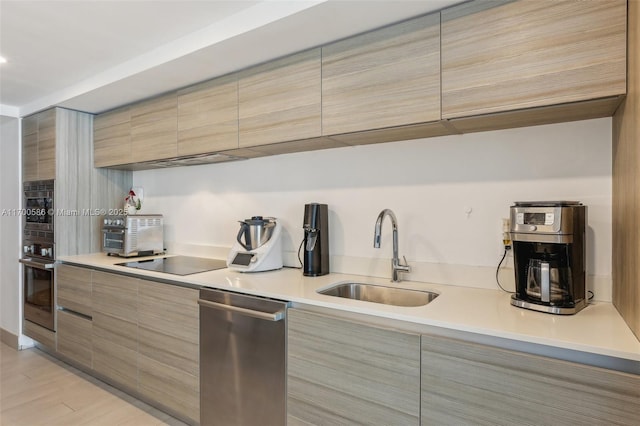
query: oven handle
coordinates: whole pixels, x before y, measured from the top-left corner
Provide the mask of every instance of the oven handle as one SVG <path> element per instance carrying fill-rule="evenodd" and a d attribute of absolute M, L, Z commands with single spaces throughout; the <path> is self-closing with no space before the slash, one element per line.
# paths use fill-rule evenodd
<path fill-rule="evenodd" d="M 19 259 L 19 262 L 27 266 L 37 269 L 46 270 L 53 269 L 55 265 L 55 263 L 45 263 L 34 261 L 27 259 Z"/>

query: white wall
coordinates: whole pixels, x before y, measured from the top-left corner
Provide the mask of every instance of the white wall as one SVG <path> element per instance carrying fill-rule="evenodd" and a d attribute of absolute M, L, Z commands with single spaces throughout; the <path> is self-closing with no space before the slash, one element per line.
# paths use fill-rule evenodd
<path fill-rule="evenodd" d="M 303 236 L 302 227 L 303 205 L 310 202 L 328 203 L 330 211 L 330 248 L 334 271 L 389 276 L 387 260 L 391 257 L 390 223 L 384 222 L 381 250 L 372 247 L 375 219 L 382 209 L 391 208 L 398 218 L 400 251 L 415 267 L 408 279 L 495 288 L 495 268 L 502 253 L 501 218 L 508 216 L 511 202 L 523 200 L 578 200 L 588 205 L 588 272 L 596 282 L 599 300 L 610 300 L 611 250 L 611 118 L 533 127 L 292 154 L 221 164 L 134 172 L 134 185 L 143 187 L 145 200 L 141 213 L 163 213 L 165 217 L 165 238 L 170 248 L 173 243 L 230 247 L 238 230 L 237 220 L 255 215 L 276 216 L 285 227 L 284 251 L 295 252 Z M 374 259 L 384 260 L 383 270 Z"/>
<path fill-rule="evenodd" d="M 20 209 L 20 160 L 19 119 L 2 117 L 0 123 L 0 328 L 19 336 L 21 331 L 20 322 L 22 305 L 21 301 L 20 268 L 18 261 L 20 250 L 20 217 L 3 210 Z"/>

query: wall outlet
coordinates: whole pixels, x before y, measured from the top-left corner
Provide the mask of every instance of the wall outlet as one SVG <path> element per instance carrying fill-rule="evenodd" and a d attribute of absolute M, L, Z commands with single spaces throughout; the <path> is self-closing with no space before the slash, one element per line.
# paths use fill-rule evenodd
<path fill-rule="evenodd" d="M 510 219 L 508 218 L 502 218 L 502 237 L 504 247 L 511 246 L 510 227 Z"/>

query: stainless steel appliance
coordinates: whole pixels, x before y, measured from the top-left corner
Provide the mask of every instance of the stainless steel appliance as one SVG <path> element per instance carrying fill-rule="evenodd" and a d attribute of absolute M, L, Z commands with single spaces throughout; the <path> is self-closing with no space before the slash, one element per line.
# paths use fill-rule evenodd
<path fill-rule="evenodd" d="M 268 425 L 273 426 L 286 424 L 286 313 L 288 302 L 245 295 L 235 293 L 203 288 L 200 292 L 200 390 L 200 422 L 201 426 L 222 425 Z"/>
<path fill-rule="evenodd" d="M 325 204 L 311 203 L 305 205 L 303 224 L 304 234 L 304 239 L 303 244 L 304 248 L 303 259 L 303 275 L 308 276 L 319 276 L 328 274 L 330 269 L 329 258 L 329 249 L 328 206 Z"/>
<path fill-rule="evenodd" d="M 164 252 L 163 221 L 163 216 L 160 214 L 142 215 L 106 216 L 103 220 L 103 228 L 102 251 L 111 255 L 116 255 L 124 257 L 152 255 L 156 254 L 160 254 Z"/>
<path fill-rule="evenodd" d="M 281 226 L 275 218 L 271 217 L 254 216 L 251 218 L 240 222 L 240 229 L 237 235 L 236 241 L 233 245 L 228 255 L 227 264 L 229 268 L 243 272 L 254 272 L 278 269 L 283 267 L 281 236 Z"/>
<path fill-rule="evenodd" d="M 54 180 L 26 182 L 23 187 L 24 192 L 23 252 L 20 261 L 23 265 L 23 301 L 24 319 L 37 324 L 55 332 L 54 285 L 54 264 L 55 260 L 54 227 Z"/>
<path fill-rule="evenodd" d="M 516 293 L 512 295 L 511 304 L 520 307 L 555 314 L 575 314 L 587 305 L 586 290 L 585 251 L 586 207 L 579 202 L 571 201 L 552 201 L 550 202 L 516 202 L 511 208 L 511 236 L 513 243 L 516 286 Z"/>

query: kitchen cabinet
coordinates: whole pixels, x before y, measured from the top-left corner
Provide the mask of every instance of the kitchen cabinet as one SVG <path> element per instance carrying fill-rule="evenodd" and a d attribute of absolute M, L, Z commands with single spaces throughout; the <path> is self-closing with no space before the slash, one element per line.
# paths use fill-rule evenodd
<path fill-rule="evenodd" d="M 56 109 L 54 108 L 26 117 L 22 121 L 22 151 L 23 181 L 44 180 L 55 179 L 56 167 L 55 148 L 56 150 Z"/>
<path fill-rule="evenodd" d="M 138 344 L 138 316 L 137 307 L 138 287 L 139 279 L 125 276 L 97 271 L 93 271 L 92 288 L 93 328 L 92 332 L 93 356 L 93 369 L 112 383 L 121 386 L 130 391 L 136 391 L 138 380 L 137 362 Z"/>
<path fill-rule="evenodd" d="M 92 270 L 62 264 L 56 266 L 55 275 L 57 315 L 56 340 L 56 351 L 73 362 L 90 369 L 92 365 L 93 352 L 92 345 Z"/>
<path fill-rule="evenodd" d="M 55 352 L 56 344 L 56 333 L 30 321 L 23 321 L 23 334 L 33 339 L 38 343 L 47 348 Z"/>
<path fill-rule="evenodd" d="M 631 0 L 628 4 L 628 50 L 629 54 L 628 69 L 628 95 L 613 117 L 612 130 L 612 282 L 613 303 L 614 305 L 636 337 L 640 340 L 640 262 L 637 261 L 640 255 L 640 228 L 637 224 L 637 219 L 640 215 L 640 143 L 640 65 L 640 2 Z"/>
<path fill-rule="evenodd" d="M 94 117 L 94 167 L 106 167 L 131 163 L 133 161 L 132 157 L 131 140 L 131 110 L 128 106 L 97 115 Z"/>
<path fill-rule="evenodd" d="M 56 108 L 53 108 L 42 112 L 38 114 L 38 179 L 42 180 L 51 179 L 55 179 L 56 175 Z"/>
<path fill-rule="evenodd" d="M 287 401 L 288 424 L 387 424 L 391 425 L 418 424 L 420 417 L 420 335 L 376 326 L 294 308 L 288 310 Z"/>
<path fill-rule="evenodd" d="M 476 1 L 443 10 L 441 27 L 442 77 L 442 119 L 448 119 L 563 104 L 622 95 L 626 93 L 626 0 L 614 0 L 587 2 L 560 1 L 552 2 L 520 1 L 496 2 Z"/>
<path fill-rule="evenodd" d="M 74 310 L 65 308 L 58 311 L 57 349 L 59 353 L 72 362 L 95 372 L 99 377 L 116 386 L 175 416 L 195 423 L 199 423 L 199 327 L 198 290 L 67 265 L 59 265 L 57 269 L 58 303 L 61 307 L 73 306 Z"/>
<path fill-rule="evenodd" d="M 353 37 L 322 47 L 322 135 L 331 135 L 413 124 L 440 120 L 440 14 L 435 13 Z"/>
<path fill-rule="evenodd" d="M 83 268 L 62 264 L 55 267 L 56 302 L 57 306 L 69 310 L 76 312 L 89 317 L 92 315 L 92 274 L 90 269 Z"/>
<path fill-rule="evenodd" d="M 239 73 L 239 147 L 243 148 L 321 137 L 321 70 L 320 47 L 263 64 Z"/>
<path fill-rule="evenodd" d="M 487 425 L 539 424 L 569 425 L 582 424 L 636 424 L 640 414 L 640 376 L 468 342 L 439 336 L 422 335 L 421 402 L 421 424 L 464 424 Z"/>
<path fill-rule="evenodd" d="M 38 126 L 38 115 L 36 114 L 22 119 L 22 171 L 23 181 L 27 181 L 38 180 Z"/>
<path fill-rule="evenodd" d="M 167 94 L 132 105 L 130 110 L 131 118 L 131 136 L 132 162 L 142 162 L 162 159 L 173 158 L 177 156 L 177 92 Z"/>
<path fill-rule="evenodd" d="M 218 152 L 248 158 L 353 145 L 396 141 L 613 116 L 626 93 L 626 0 L 587 2 L 480 1 L 476 0 L 322 46 L 268 62 L 96 117 L 95 166 L 140 169 L 168 166 L 158 160 Z M 24 152 L 35 150 L 32 138 L 24 132 Z M 26 159 L 25 174 L 33 173 Z"/>
<path fill-rule="evenodd" d="M 92 368 L 93 351 L 92 338 L 92 319 L 76 314 L 71 311 L 59 310 L 57 316 L 56 351 L 71 361 L 88 369 Z"/>
<path fill-rule="evenodd" d="M 181 156 L 208 153 L 238 148 L 238 84 L 236 75 L 232 74 L 180 90 L 177 95 L 178 121 L 178 131 L 177 154 Z"/>
<path fill-rule="evenodd" d="M 199 325 L 198 290 L 144 280 L 140 280 L 138 288 L 138 362 L 139 392 L 146 397 L 195 422 L 199 422 Z"/>

